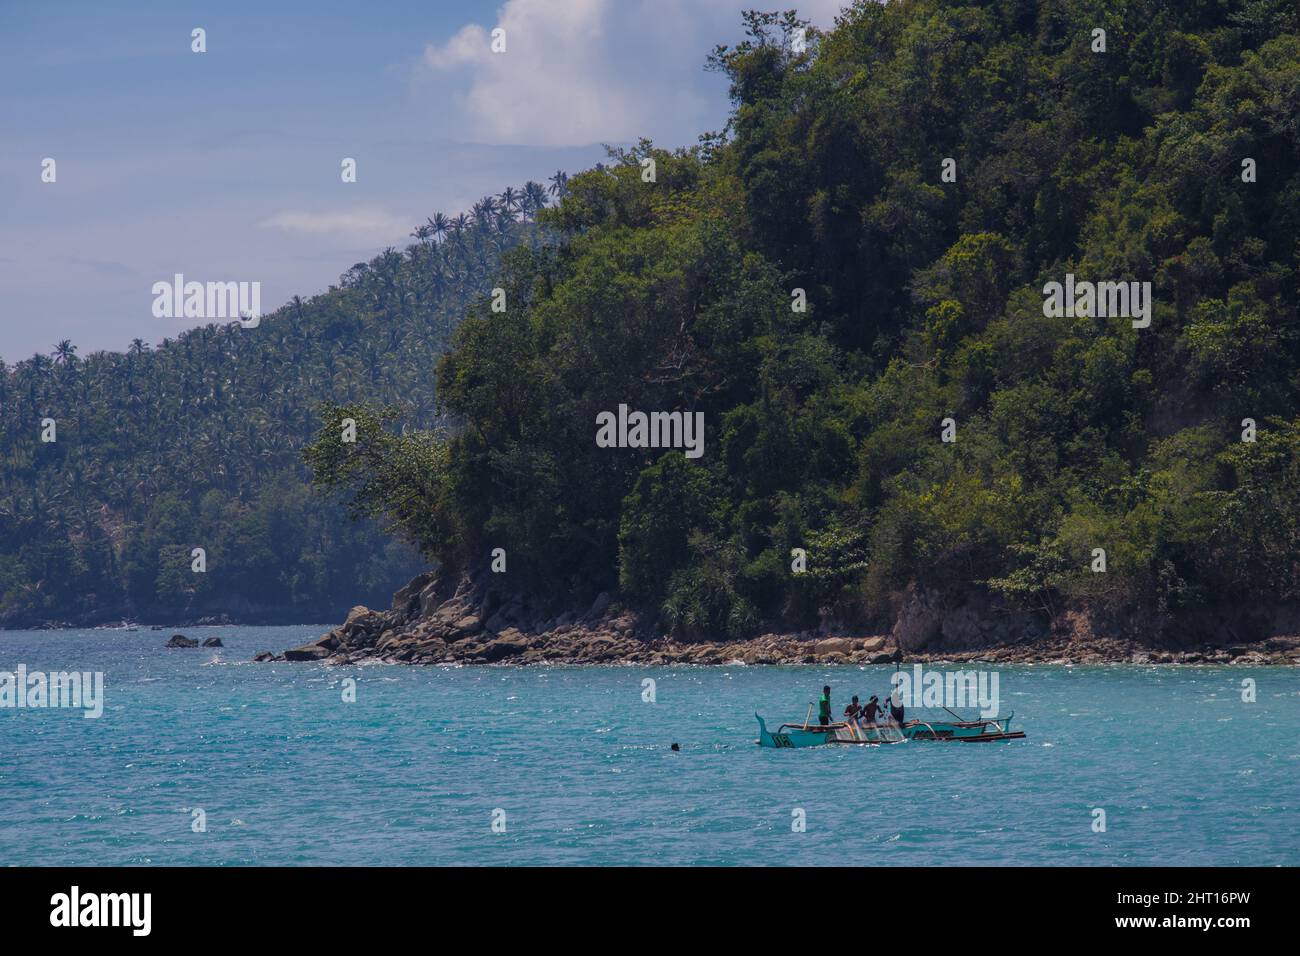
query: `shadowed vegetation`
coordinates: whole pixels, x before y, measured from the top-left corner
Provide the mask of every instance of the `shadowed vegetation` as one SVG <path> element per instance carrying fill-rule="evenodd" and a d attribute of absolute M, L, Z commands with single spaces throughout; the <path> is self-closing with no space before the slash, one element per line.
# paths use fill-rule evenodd
<path fill-rule="evenodd" d="M 455 428 L 444 435 L 373 436 L 383 453 L 362 459 L 342 444 L 318 443 L 312 457 L 323 485 L 360 492 L 362 512 L 385 515 L 429 556 L 458 567 L 481 567 L 492 546 L 509 550 L 511 582 L 575 606 L 613 588 L 682 635 L 745 635 L 762 626 L 798 628 L 829 620 L 887 627 L 910 585 L 958 599 L 974 594 L 1051 616 L 1077 605 L 1164 626 L 1178 613 L 1300 599 L 1300 351 L 1296 307 L 1300 197 L 1300 43 L 1295 5 L 1265 0 L 1213 3 L 899 0 L 858 4 L 799 53 L 795 15 L 748 14 L 748 40 L 715 50 L 710 64 L 730 77 L 734 108 L 726 130 L 672 154 L 644 143 L 570 179 L 564 201 L 541 216 L 564 240 L 556 247 L 515 250 L 503 264 L 508 311 L 471 310 L 439 367 L 439 399 Z M 595 416 L 624 402 L 636 409 L 705 412 L 706 455 L 595 447 Z M 1150 328 L 1135 330 L 1126 318 L 1044 318 L 1042 285 L 1069 272 L 1090 280 L 1151 281 L 1156 303 Z M 807 549 L 808 574 L 790 574 L 791 548 Z M 1090 571 L 1093 548 L 1107 550 L 1107 573 Z M 958 442 L 940 442 L 940 422 L 955 419 Z M 1259 441 L 1242 443 L 1243 418 L 1258 422 Z M 1107 30 L 1106 53 L 1090 50 L 1095 27 Z M 1257 161 L 1258 181 L 1242 182 L 1244 158 Z M 793 289 L 806 290 L 808 311 L 791 310 Z M 644 158 L 656 160 L 656 182 L 641 179 Z M 956 160 L 956 182 L 940 178 L 947 157 Z M 328 437 L 346 409 L 329 409 Z"/>

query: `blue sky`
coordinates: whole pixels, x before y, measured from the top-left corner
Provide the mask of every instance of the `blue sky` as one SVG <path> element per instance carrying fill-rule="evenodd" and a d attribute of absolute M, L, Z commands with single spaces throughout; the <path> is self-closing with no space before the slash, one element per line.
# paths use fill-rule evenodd
<path fill-rule="evenodd" d="M 410 229 L 436 211 L 455 213 L 502 187 L 588 167 L 603 157 L 602 142 L 628 143 L 645 134 L 664 146 L 692 145 L 701 131 L 720 128 L 727 114 L 724 80 L 702 68 L 711 46 L 740 38 L 740 12 L 754 0 L 546 0 L 383 2 L 24 2 L 0 0 L 0 357 L 13 362 L 69 337 L 82 351 L 123 349 L 136 335 L 151 343 L 176 335 L 188 322 L 153 317 L 151 285 L 181 271 L 188 279 L 260 281 L 264 311 L 325 289 L 348 267 L 406 239 Z M 798 6 L 819 26 L 831 27 L 840 0 L 810 0 Z M 489 33 L 498 25 L 506 30 L 506 53 L 489 52 Z M 342 158 L 357 159 L 358 182 L 340 182 Z M 206 29 L 207 53 L 190 52 L 193 28 Z M 57 162 L 57 183 L 40 182 L 43 158 Z"/>

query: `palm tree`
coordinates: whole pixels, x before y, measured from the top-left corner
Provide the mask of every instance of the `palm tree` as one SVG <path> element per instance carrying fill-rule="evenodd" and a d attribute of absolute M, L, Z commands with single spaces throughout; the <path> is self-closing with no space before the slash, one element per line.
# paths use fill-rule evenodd
<path fill-rule="evenodd" d="M 52 353 L 55 363 L 66 367 L 75 364 L 76 360 L 76 348 L 70 340 L 64 339 L 59 342 Z"/>
<path fill-rule="evenodd" d="M 502 192 L 499 197 L 500 202 L 499 207 L 501 213 L 506 214 L 513 214 L 516 210 L 521 196 L 519 192 L 512 187 L 508 186 Z"/>
<path fill-rule="evenodd" d="M 567 187 L 568 175 L 561 170 L 557 170 L 555 174 L 548 181 L 552 184 L 549 188 L 550 194 L 558 199 L 566 195 L 568 191 Z"/>
<path fill-rule="evenodd" d="M 526 220 L 534 220 L 538 212 L 546 206 L 547 199 L 546 188 L 536 181 L 528 180 L 523 187 L 523 194 L 520 205 Z"/>
<path fill-rule="evenodd" d="M 453 237 L 459 239 L 468 228 L 470 223 L 469 218 L 463 211 L 452 220 L 450 227 Z"/>
<path fill-rule="evenodd" d="M 450 220 L 443 213 L 437 212 L 428 222 L 436 240 L 441 241 L 446 234 L 450 226 Z"/>
<path fill-rule="evenodd" d="M 131 342 L 128 348 L 128 354 L 137 357 L 149 351 L 149 345 L 140 338 L 134 338 Z"/>
<path fill-rule="evenodd" d="M 486 229 L 492 224 L 498 209 L 497 199 L 490 195 L 484 197 L 472 206 L 471 212 L 475 226 L 480 229 Z"/>

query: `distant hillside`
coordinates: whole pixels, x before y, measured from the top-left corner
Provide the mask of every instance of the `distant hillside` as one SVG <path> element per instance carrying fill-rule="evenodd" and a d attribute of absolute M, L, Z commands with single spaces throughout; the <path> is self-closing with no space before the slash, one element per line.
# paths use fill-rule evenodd
<path fill-rule="evenodd" d="M 489 290 L 502 253 L 520 244 L 536 247 L 543 241 L 533 219 L 549 197 L 542 185 L 533 183 L 481 201 L 469 215 L 435 216 L 413 233 L 418 242 L 352 267 L 334 288 L 263 316 L 258 327 L 207 325 L 152 347 L 137 339 L 125 353 L 96 352 L 81 358 L 70 341 L 10 367 L 0 360 L 0 625 L 25 626 L 50 621 L 92 623 L 124 618 L 173 621 L 225 614 L 237 620 L 290 622 L 329 619 L 364 597 L 378 602 L 424 565 L 410 546 L 387 538 L 374 523 L 352 524 L 343 509 L 311 493 L 300 453 L 319 423 L 319 403 L 363 400 L 396 407 L 410 426 L 429 428 L 437 423 L 434 366 L 469 303 Z M 191 571 L 191 549 L 206 550 L 206 572 Z M 56 421 L 56 442 L 41 442 L 43 418 Z M 564 188 L 559 173 L 551 191 Z"/>
<path fill-rule="evenodd" d="M 1228 642 L 1282 629 L 1300 598 L 1300 18 L 1294 2 L 1234 0 L 1212 3 L 893 0 L 857 3 L 823 36 L 791 15 L 747 14 L 748 40 L 711 58 L 730 80 L 734 108 L 727 130 L 675 154 L 645 144 L 571 180 L 569 196 L 542 218 L 565 238 L 562 247 L 508 262 L 509 313 L 467 317 L 440 367 L 440 397 L 465 426 L 449 437 L 391 434 L 372 418 L 359 456 L 336 442 L 338 408 L 310 454 L 320 482 L 353 493 L 362 511 L 390 516 L 431 556 L 476 574 L 499 547 L 509 564 L 491 583 L 581 611 L 606 590 L 680 637 L 733 637 L 822 626 L 886 629 L 905 622 L 912 646 L 993 635 L 1024 641 L 1057 626 L 1178 639 L 1199 631 Z M 704 414 L 703 454 L 596 443 L 597 415 L 630 409 Z M 1137 284 L 1131 310 L 1054 309 L 1046 289 L 1074 281 Z"/>

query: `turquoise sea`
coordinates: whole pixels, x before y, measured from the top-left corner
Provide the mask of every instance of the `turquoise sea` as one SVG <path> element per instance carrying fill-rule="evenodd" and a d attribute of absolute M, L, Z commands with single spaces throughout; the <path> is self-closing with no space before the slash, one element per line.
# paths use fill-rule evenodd
<path fill-rule="evenodd" d="M 189 637 L 221 636 L 225 649 L 164 650 L 169 631 L 0 632 L 0 669 L 104 671 L 106 701 L 102 719 L 84 719 L 79 711 L 0 709 L 0 865 L 502 864 L 1205 865 L 1300 865 L 1300 669 L 1287 667 L 1033 666 L 999 668 L 1003 711 L 1013 709 L 1027 740 L 989 745 L 928 744 L 779 751 L 756 748 L 756 709 L 772 723 L 800 719 L 825 682 L 840 707 L 850 694 L 882 693 L 891 667 L 688 667 L 458 668 L 248 663 L 258 650 L 280 651 L 327 630 L 322 627 L 187 629 Z M 1094 807 L 1106 810 L 1106 832 L 1093 832 Z M 1241 700 L 1245 678 L 1256 681 L 1255 703 Z M 344 702 L 345 678 L 356 679 L 356 702 Z M 643 701 L 643 679 L 655 680 L 655 703 Z M 206 814 L 206 832 L 192 832 L 195 808 Z M 793 831 L 796 810 L 802 810 L 807 830 Z"/>

